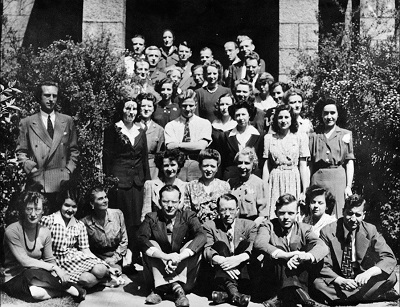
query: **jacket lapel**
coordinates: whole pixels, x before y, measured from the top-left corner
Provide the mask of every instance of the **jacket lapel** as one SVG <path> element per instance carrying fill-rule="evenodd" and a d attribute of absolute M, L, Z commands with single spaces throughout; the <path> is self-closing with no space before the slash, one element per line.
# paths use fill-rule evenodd
<path fill-rule="evenodd" d="M 338 262 L 339 267 L 341 266 L 343 253 L 343 245 L 345 241 L 344 235 L 344 231 L 343 227 L 344 227 L 343 223 L 343 219 L 339 219 L 337 223 L 336 231 L 337 232 L 332 234 L 335 238 L 332 242 L 332 247 Z"/>
<path fill-rule="evenodd" d="M 56 149 L 59 145 L 65 131 L 66 123 L 66 119 L 64 118 L 65 119 L 60 118 L 59 113 L 56 112 L 55 117 L 54 133 L 52 143 L 52 145 L 49 153 L 49 157 L 54 153 Z"/>
<path fill-rule="evenodd" d="M 239 149 L 237 140 L 235 136 L 229 136 L 229 133 L 230 131 L 227 132 L 228 138 L 227 137 L 228 141 L 228 145 L 235 151 L 233 152 L 239 152 Z"/>
<path fill-rule="evenodd" d="M 41 117 L 40 112 L 33 116 L 30 126 L 31 128 L 40 139 L 50 148 L 51 148 L 52 144 L 52 140 L 49 135 L 42 121 Z"/>
<path fill-rule="evenodd" d="M 370 245 L 370 241 L 368 237 L 368 234 L 363 226 L 362 222 L 360 226 L 360 227 L 356 234 L 355 246 L 356 248 L 356 261 L 358 261 L 361 265 L 361 263 L 364 258 L 368 248 Z"/>

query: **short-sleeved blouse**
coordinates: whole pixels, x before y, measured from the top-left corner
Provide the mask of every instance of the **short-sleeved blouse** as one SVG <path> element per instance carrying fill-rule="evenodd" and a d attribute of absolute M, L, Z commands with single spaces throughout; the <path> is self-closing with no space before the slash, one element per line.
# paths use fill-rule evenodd
<path fill-rule="evenodd" d="M 340 128 L 336 126 L 335 130 L 332 134 L 328 140 L 323 132 L 318 132 L 310 134 L 310 141 L 309 145 L 311 154 L 311 162 L 315 163 L 316 167 L 316 170 L 320 168 L 325 168 L 331 166 L 339 166 L 345 164 L 347 160 L 354 160 L 355 158 L 353 148 L 353 143 L 352 132 L 348 130 Z"/>
<path fill-rule="evenodd" d="M 184 195 L 184 210 L 188 209 L 193 211 L 197 213 L 199 220 L 203 223 L 208 220 L 213 220 L 217 217 L 216 203 L 218 198 L 222 195 L 230 191 L 230 185 L 225 181 L 216 178 L 208 185 L 208 192 L 207 192 L 204 184 L 201 179 L 190 181 L 192 182 L 187 183 Z"/>
<path fill-rule="evenodd" d="M 308 136 L 304 133 L 293 133 L 289 132 L 285 137 L 281 138 L 279 136 L 277 133 L 273 134 L 266 134 L 264 138 L 264 152 L 263 157 L 270 160 L 274 165 L 274 167 L 283 165 L 290 166 L 297 166 L 300 158 L 306 158 L 310 156 L 310 152 L 308 144 Z"/>

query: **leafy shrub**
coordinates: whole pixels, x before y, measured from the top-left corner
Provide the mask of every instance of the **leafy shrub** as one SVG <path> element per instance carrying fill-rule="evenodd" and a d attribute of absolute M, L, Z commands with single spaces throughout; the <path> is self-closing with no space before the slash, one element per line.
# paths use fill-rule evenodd
<path fill-rule="evenodd" d="M 305 54 L 301 55 L 298 68 L 292 72 L 292 79 L 293 85 L 304 90 L 308 98 L 308 115 L 318 124 L 316 116 L 312 116 L 313 108 L 320 97 L 325 96 L 335 97 L 347 113 L 347 124 L 344 128 L 350 129 L 353 133 L 355 154 L 356 158 L 355 167 L 354 190 L 364 196 L 371 206 L 367 219 L 379 227 L 399 258 L 400 218 L 400 79 L 399 53 L 394 39 L 372 45 L 369 38 L 356 35 L 352 36 L 352 44 L 351 48 L 339 44 L 342 38 L 342 30 L 334 34 L 329 34 L 321 38 L 319 52 L 315 57 Z"/>
<path fill-rule="evenodd" d="M 5 81 L 16 80 L 16 86 L 22 91 L 15 103 L 21 110 L 22 117 L 30 115 L 39 110 L 34 94 L 36 85 L 42 80 L 53 80 L 59 83 L 58 111 L 73 117 L 78 133 L 78 140 L 81 152 L 75 177 L 80 197 L 80 204 L 84 203 L 83 195 L 93 182 L 104 181 L 110 186 L 114 186 L 117 180 L 112 177 L 105 180 L 102 170 L 102 157 L 103 129 L 112 122 L 115 110 L 115 105 L 119 98 L 119 90 L 125 75 L 122 63 L 121 53 L 114 51 L 110 48 L 108 36 L 82 43 L 76 43 L 70 40 L 62 40 L 56 41 L 48 47 L 36 50 L 31 48 L 8 51 L 2 60 L 4 61 L 0 79 Z M 4 174 L 3 191 L 8 195 L 15 193 L 22 182 L 14 168 L 12 172 L 3 171 L 2 166 L 2 174 Z M 9 133 L 3 133 L 3 125 L 1 136 L 4 137 L 8 152 L 14 154 L 16 137 L 18 136 L 18 119 L 5 128 Z M 3 210 L 10 196 L 0 203 Z"/>

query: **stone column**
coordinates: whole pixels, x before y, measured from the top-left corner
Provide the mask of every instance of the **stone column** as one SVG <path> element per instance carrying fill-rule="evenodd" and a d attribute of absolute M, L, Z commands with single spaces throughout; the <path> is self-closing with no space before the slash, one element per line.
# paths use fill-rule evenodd
<path fill-rule="evenodd" d="M 35 0 L 3 0 L 3 15 L 6 21 L 6 23 L 2 25 L 2 31 L 1 42 L 3 50 L 7 50 L 10 43 L 13 39 L 13 35 L 17 39 L 16 43 L 17 42 L 21 47 L 29 20 Z"/>
<path fill-rule="evenodd" d="M 371 35 L 373 42 L 377 42 L 383 40 L 385 40 L 389 37 L 395 35 L 395 25 L 396 13 L 395 0 L 360 0 L 360 30 L 361 34 Z"/>
<path fill-rule="evenodd" d="M 104 34 L 111 34 L 111 46 L 118 49 L 125 49 L 125 37 L 126 15 L 126 0 L 84 0 L 83 11 L 82 37 L 83 41 L 91 37 L 100 37 Z"/>
<path fill-rule="evenodd" d="M 279 81 L 287 81 L 291 70 L 296 64 L 300 50 L 312 53 L 318 51 L 318 30 L 319 28 L 317 16 L 318 12 L 318 0 L 279 0 Z"/>

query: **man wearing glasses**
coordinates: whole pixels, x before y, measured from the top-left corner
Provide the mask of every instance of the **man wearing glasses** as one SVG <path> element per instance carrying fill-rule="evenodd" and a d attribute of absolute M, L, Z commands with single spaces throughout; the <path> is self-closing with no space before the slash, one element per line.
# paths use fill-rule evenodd
<path fill-rule="evenodd" d="M 237 306 L 247 306 L 250 300 L 250 295 L 242 294 L 238 291 L 246 288 L 249 284 L 249 275 L 247 265 L 252 251 L 253 245 L 257 232 L 256 224 L 250 220 L 238 218 L 239 211 L 238 200 L 234 195 L 228 193 L 221 196 L 217 202 L 217 209 L 220 217 L 212 221 L 207 221 L 203 226 L 207 235 L 207 242 L 205 246 L 204 254 L 206 259 L 214 269 L 215 275 L 215 281 L 218 291 L 212 291 L 212 301 L 217 304 L 229 302 Z"/>
<path fill-rule="evenodd" d="M 181 211 L 179 208 L 181 192 L 177 186 L 173 185 L 166 185 L 159 191 L 161 211 L 155 212 L 151 212 L 147 214 L 138 231 L 138 242 L 142 250 L 144 258 L 143 264 L 146 283 L 152 287 L 152 292 L 146 297 L 146 304 L 157 304 L 161 302 L 164 294 L 173 293 L 175 297 L 175 306 L 180 307 L 189 306 L 189 300 L 187 299 L 185 291 L 189 291 L 194 285 L 198 272 L 201 255 L 201 251 L 206 241 L 206 235 L 195 213 L 189 210 Z"/>

